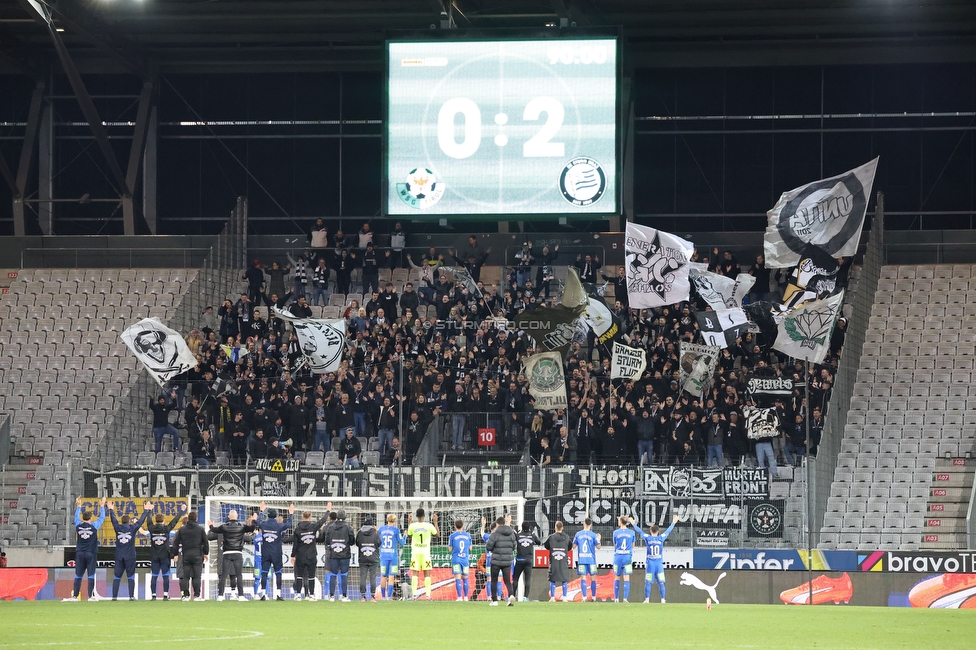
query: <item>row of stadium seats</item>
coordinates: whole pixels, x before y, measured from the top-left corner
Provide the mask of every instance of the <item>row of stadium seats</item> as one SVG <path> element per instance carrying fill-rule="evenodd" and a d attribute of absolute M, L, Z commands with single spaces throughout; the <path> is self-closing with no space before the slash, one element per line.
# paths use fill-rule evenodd
<path fill-rule="evenodd" d="M 27 269 L 18 271 L 16 281 L 25 283 L 32 282 L 66 281 L 83 282 L 113 281 L 135 282 L 168 282 L 177 283 L 192 282 L 197 276 L 198 271 L 194 269 L 129 269 L 107 268 L 105 269 Z"/>
<path fill-rule="evenodd" d="M 18 293 L 3 302 L 12 313 L 28 313 L 32 308 L 41 307 L 59 308 L 92 306 L 99 307 L 170 307 L 178 302 L 181 294 L 166 293 L 150 294 L 141 294 L 130 293 L 125 295 L 119 294 L 46 294 Z"/>
<path fill-rule="evenodd" d="M 875 304 L 869 322 L 869 330 L 910 330 L 929 331 L 950 330 L 967 331 L 976 329 L 976 315 L 968 314 L 949 314 L 929 317 L 915 316 L 902 317 L 890 316 Z"/>
<path fill-rule="evenodd" d="M 158 315 L 160 310 L 168 308 L 169 304 L 163 305 L 152 304 L 128 305 L 114 305 L 94 304 L 62 306 L 4 306 L 0 303 L 0 318 L 25 320 L 52 319 L 56 320 L 67 319 L 113 319 L 120 318 L 125 320 L 146 318 L 152 315 Z M 139 300 L 140 303 L 153 303 L 154 299 Z M 126 302 L 134 302 L 134 300 L 122 299 Z"/>
<path fill-rule="evenodd" d="M 872 385 L 860 384 L 853 389 L 853 397 L 887 398 L 891 397 L 900 398 L 918 397 L 960 398 L 965 399 L 972 396 L 976 396 L 976 386 L 961 384 L 913 384 L 909 385 L 901 384 L 892 385 L 886 384 L 876 384 Z"/>
<path fill-rule="evenodd" d="M 889 265 L 882 267 L 880 278 L 884 280 L 909 279 L 969 279 L 976 276 L 976 266 L 967 264 L 957 264 L 953 265 L 905 265 L 899 266 Z"/>

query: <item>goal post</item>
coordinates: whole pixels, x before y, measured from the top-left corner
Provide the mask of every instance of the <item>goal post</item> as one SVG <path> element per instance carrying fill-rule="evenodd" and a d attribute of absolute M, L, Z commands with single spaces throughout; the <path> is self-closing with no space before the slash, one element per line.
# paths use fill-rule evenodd
<path fill-rule="evenodd" d="M 347 523 L 356 533 L 364 524 L 367 516 L 371 516 L 377 528 L 385 525 L 387 514 L 395 515 L 400 531 L 406 531 L 410 515 L 423 507 L 428 522 L 437 514 L 439 534 L 431 543 L 432 577 L 432 598 L 442 600 L 455 600 L 456 594 L 450 563 L 449 535 L 455 530 L 455 521 L 460 520 L 465 531 L 471 534 L 473 546 L 470 558 L 470 592 L 474 593 L 476 586 L 476 564 L 485 547 L 480 532 L 482 518 L 487 520 L 489 526 L 497 517 L 511 516 L 512 526 L 517 529 L 525 517 L 525 498 L 520 496 L 502 497 L 361 497 L 339 498 L 317 497 L 294 498 L 284 497 L 250 497 L 228 496 L 206 496 L 203 523 L 213 520 L 215 527 L 226 521 L 230 511 L 235 510 L 242 523 L 258 510 L 263 500 L 267 509 L 273 509 L 287 518 L 290 505 L 294 504 L 295 512 L 282 546 L 283 585 L 281 595 L 287 599 L 293 598 L 294 573 L 290 561 L 293 527 L 301 521 L 303 512 L 309 512 L 313 522 L 326 516 L 330 502 L 334 511 L 344 510 Z M 260 570 L 260 546 L 248 535 L 243 554 L 245 593 L 251 596 L 257 592 L 257 583 Z M 204 573 L 205 592 L 207 599 L 217 596 L 219 557 L 217 542 L 211 542 L 210 560 Z M 353 600 L 362 598 L 359 579 L 358 549 L 353 546 L 348 581 L 348 595 Z M 320 596 L 328 562 L 324 545 L 319 542 L 317 549 L 316 593 Z M 399 591 L 406 595 L 410 583 L 407 571 L 410 559 L 410 544 L 409 539 L 400 558 L 400 581 L 404 588 Z M 269 587 L 274 579 L 272 571 L 268 581 Z"/>

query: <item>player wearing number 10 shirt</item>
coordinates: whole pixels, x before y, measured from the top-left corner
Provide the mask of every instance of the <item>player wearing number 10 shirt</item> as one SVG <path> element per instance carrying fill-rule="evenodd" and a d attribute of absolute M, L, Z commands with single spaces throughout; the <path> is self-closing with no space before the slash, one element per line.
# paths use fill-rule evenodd
<path fill-rule="evenodd" d="M 597 585 L 596 576 L 597 572 L 596 549 L 601 547 L 600 536 L 592 531 L 592 521 L 589 517 L 583 521 L 583 530 L 576 533 L 572 544 L 576 550 L 575 555 L 578 573 L 581 577 L 582 602 L 587 602 L 587 576 L 590 576 L 591 590 L 591 599 L 595 602 L 597 593 Z"/>
<path fill-rule="evenodd" d="M 672 523 L 662 534 L 656 524 L 652 524 L 648 533 L 643 532 L 636 524 L 633 518 L 629 520 L 638 534 L 643 538 L 647 551 L 647 555 L 645 571 L 645 596 L 644 603 L 649 603 L 650 592 L 652 583 L 656 580 L 659 585 L 659 591 L 662 603 L 666 603 L 665 596 L 665 576 L 663 564 L 663 548 L 666 540 L 679 520 L 679 516 L 674 516 Z"/>
<path fill-rule="evenodd" d="M 457 596 L 457 601 L 467 601 L 469 594 L 469 572 L 470 552 L 472 541 L 470 534 L 463 530 L 464 522 L 459 519 L 454 522 L 455 531 L 450 535 L 448 544 L 451 550 L 451 560 L 452 572 L 455 578 L 455 584 Z"/>
<path fill-rule="evenodd" d="M 627 601 L 630 589 L 630 576 L 633 571 L 632 559 L 633 551 L 636 540 L 636 534 L 634 530 L 628 527 L 628 517 L 620 516 L 619 521 L 619 527 L 613 533 L 614 546 L 615 550 L 613 568 L 615 577 L 614 588 L 614 601 L 617 602 L 621 597 L 621 579 L 623 583 L 622 601 Z"/>
<path fill-rule="evenodd" d="M 406 537 L 395 524 L 397 519 L 395 514 L 387 514 L 387 525 L 380 527 L 378 532 L 380 539 L 380 561 L 381 593 L 384 600 L 392 600 L 396 579 L 399 574 L 399 549 L 405 545 Z"/>

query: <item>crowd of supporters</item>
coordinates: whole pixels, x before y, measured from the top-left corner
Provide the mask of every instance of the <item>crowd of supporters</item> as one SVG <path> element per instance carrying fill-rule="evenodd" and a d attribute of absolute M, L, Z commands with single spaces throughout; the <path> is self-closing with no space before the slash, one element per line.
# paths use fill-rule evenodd
<path fill-rule="evenodd" d="M 321 220 L 313 228 L 308 251 L 284 264 L 255 264 L 245 274 L 246 290 L 203 313 L 200 326 L 186 338 L 200 365 L 174 382 L 174 391 L 157 402 L 181 408 L 195 463 L 214 463 L 216 449 L 228 451 L 236 464 L 251 458 L 284 457 L 299 451 L 337 450 L 348 465 L 358 466 L 363 439 L 377 437 L 383 463 L 409 462 L 434 418 L 444 414 L 453 449 L 471 448 L 477 413 L 496 429 L 501 449 L 525 450 L 541 464 L 625 463 L 755 463 L 755 443 L 747 439 L 742 409 L 751 399 L 745 387 L 750 376 L 783 376 L 808 381 L 812 409 L 811 438 L 816 449 L 844 336 L 843 318 L 834 334 L 828 358 L 805 378 L 802 363 L 776 357 L 761 334 L 747 333 L 720 354 L 713 383 L 701 397 L 679 389 L 679 343 L 698 340 L 698 324 L 692 312 L 708 309 L 693 292 L 690 301 L 650 310 L 629 309 L 624 268 L 604 269 L 596 251 L 559 259 L 558 246 L 537 248 L 527 242 L 498 285 L 486 285 L 479 277 L 489 252 L 473 236 L 456 249 L 431 249 L 415 258 L 406 251 L 400 223 L 395 227 L 390 248 L 375 250 L 368 223 L 356 235 L 332 234 Z M 648 369 L 639 381 L 610 381 L 610 348 L 581 332 L 566 356 L 568 410 L 536 411 L 520 361 L 535 348 L 533 338 L 510 327 L 517 314 L 560 299 L 559 264 L 575 266 L 585 282 L 614 284 L 613 298 L 606 299 L 630 345 L 647 349 Z M 347 350 L 338 372 L 315 376 L 302 366 L 302 350 L 285 322 L 259 307 L 286 306 L 295 317 L 312 317 L 309 295 L 319 300 L 333 288 L 338 292 L 361 291 L 372 296 L 364 305 L 351 298 L 340 310 L 347 323 Z M 748 300 L 778 300 L 787 274 L 765 268 L 761 254 L 748 267 L 741 267 L 732 252 L 715 249 L 694 259 L 728 278 L 745 271 L 757 278 Z M 775 404 L 784 426 L 772 445 L 779 464 L 797 463 L 805 450 L 803 390 L 799 387 Z M 411 276 L 399 292 L 393 283 L 378 281 L 380 268 L 408 268 Z M 441 268 L 451 264 L 467 268 L 482 295 L 474 294 Z M 362 286 L 349 287 L 358 267 Z M 396 446 L 402 429 L 406 450 Z"/>

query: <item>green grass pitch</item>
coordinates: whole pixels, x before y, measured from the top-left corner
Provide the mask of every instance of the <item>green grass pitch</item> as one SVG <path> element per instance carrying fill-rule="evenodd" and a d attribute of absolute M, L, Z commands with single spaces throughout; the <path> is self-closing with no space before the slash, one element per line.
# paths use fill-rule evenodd
<path fill-rule="evenodd" d="M 708 612 L 703 604 L 530 603 L 494 608 L 484 603 L 426 602 L 358 603 L 299 602 L 130 602 L 68 603 L 42 601 L 1 604 L 0 648 L 85 647 L 107 648 L 160 647 L 347 647 L 388 648 L 475 647 L 732 648 L 783 649 L 818 648 L 857 649 L 976 648 L 976 610 L 924 610 L 901 608 L 718 605 Z"/>

